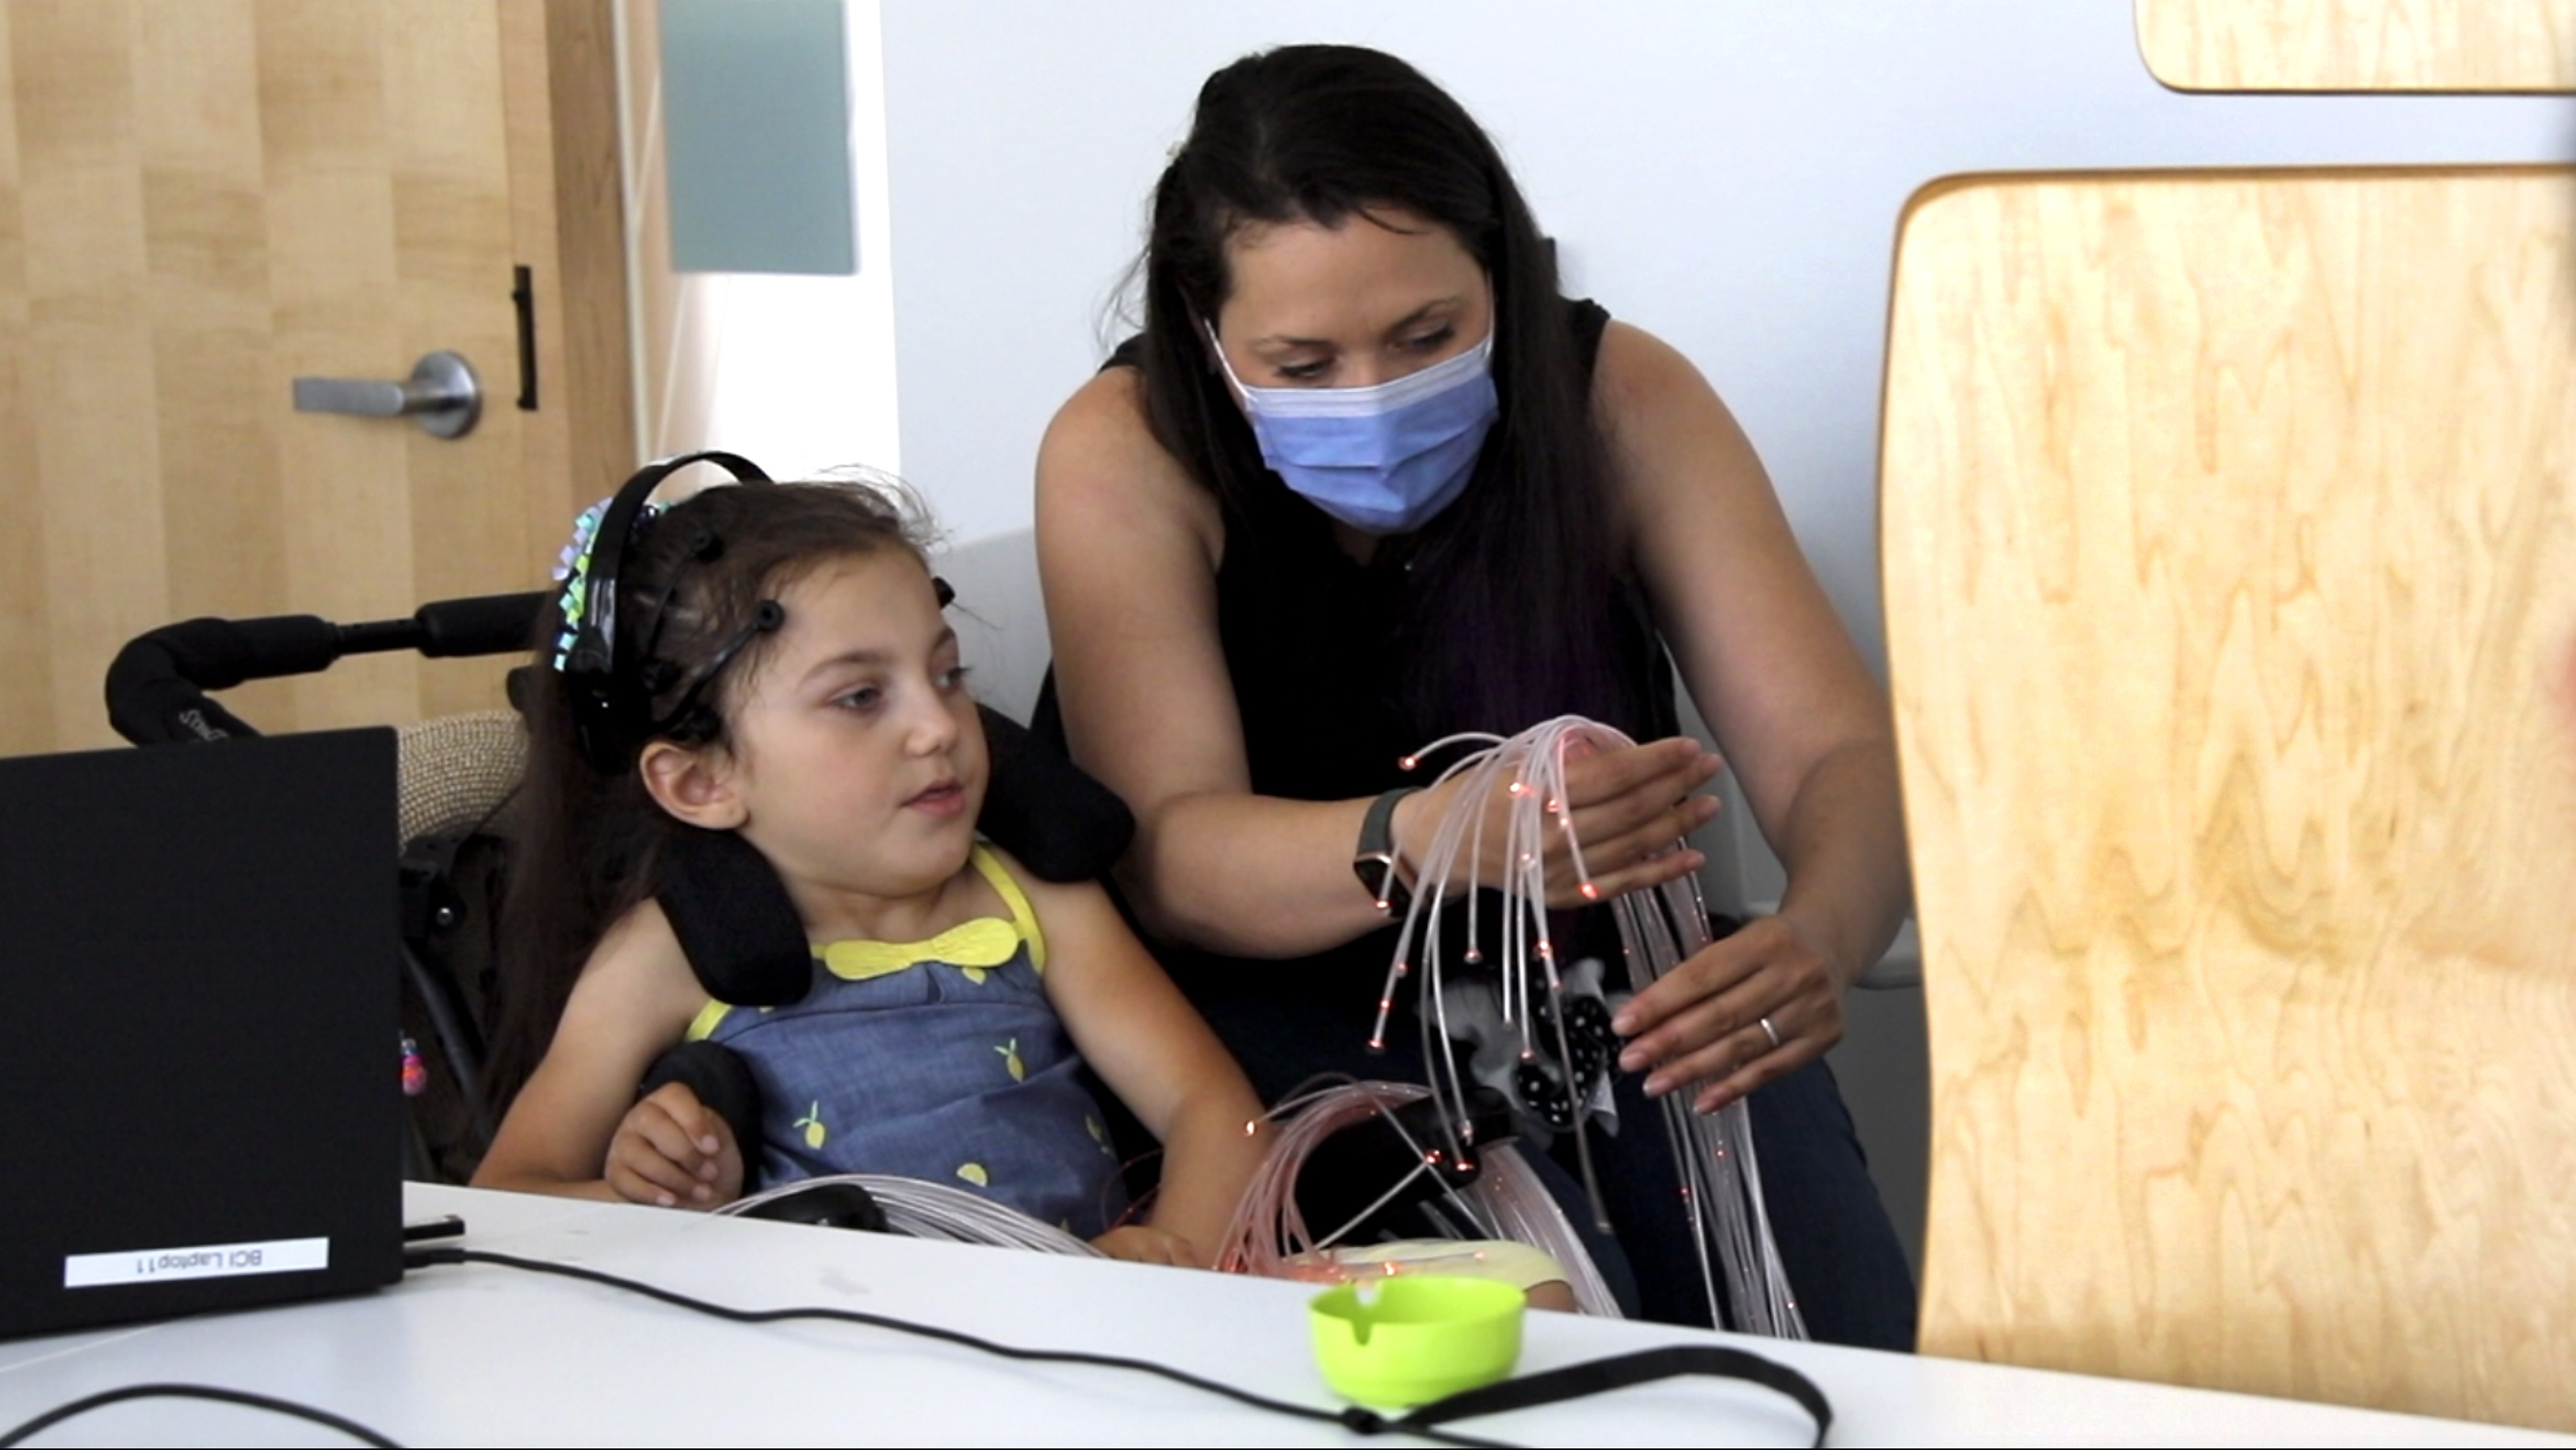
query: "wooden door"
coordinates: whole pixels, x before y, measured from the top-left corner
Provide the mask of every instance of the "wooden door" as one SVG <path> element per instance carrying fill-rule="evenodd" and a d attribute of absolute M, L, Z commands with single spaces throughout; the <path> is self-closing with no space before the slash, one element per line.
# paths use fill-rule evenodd
<path fill-rule="evenodd" d="M 343 622 L 403 615 L 427 599 L 536 587 L 579 505 L 607 490 L 633 459 L 608 0 L 10 0 L 0 8 L 0 538 L 0 754 L 107 743 L 102 673 L 133 634 L 183 617 L 312 613 Z M 497 703 L 501 661 L 426 662 L 407 655 L 354 658 L 321 675 L 235 690 L 226 702 L 263 730 L 402 720 Z M 292 412 L 295 376 L 399 378 L 435 348 L 464 353 L 482 377 L 483 416 L 467 437 L 439 441 L 407 422 Z M 514 284 L 527 267 L 534 378 L 523 364 Z"/>

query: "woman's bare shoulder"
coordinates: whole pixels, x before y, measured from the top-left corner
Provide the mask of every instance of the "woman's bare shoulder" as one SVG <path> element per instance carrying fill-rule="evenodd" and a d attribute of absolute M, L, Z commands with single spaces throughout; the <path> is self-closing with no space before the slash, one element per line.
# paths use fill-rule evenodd
<path fill-rule="evenodd" d="M 1670 423 L 1674 410 L 1728 412 L 1712 385 L 1684 353 L 1657 335 L 1641 327 L 1615 319 L 1606 324 L 1595 368 L 1594 403 L 1596 414 L 1615 436 Z"/>
<path fill-rule="evenodd" d="M 1739 423 L 1702 372 L 1679 350 L 1645 329 L 1614 320 L 1605 329 L 1595 373 L 1594 409 L 1612 456 L 1624 499 L 1642 536 L 1671 511 L 1775 512 L 1777 505 L 1769 479 Z"/>
<path fill-rule="evenodd" d="M 1215 499 L 1161 443 L 1150 425 L 1141 373 L 1132 367 L 1109 367 L 1084 382 L 1058 410 L 1043 437 L 1037 465 L 1037 511 L 1041 536 L 1060 523 L 1088 534 L 1097 529 L 1179 528 L 1212 558 L 1221 546 L 1221 519 Z"/>

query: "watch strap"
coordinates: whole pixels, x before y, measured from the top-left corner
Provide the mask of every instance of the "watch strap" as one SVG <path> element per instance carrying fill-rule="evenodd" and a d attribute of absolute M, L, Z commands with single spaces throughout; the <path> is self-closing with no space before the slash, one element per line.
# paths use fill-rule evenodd
<path fill-rule="evenodd" d="M 1353 862 L 1354 872 L 1382 910 L 1392 916 L 1404 913 L 1411 905 L 1411 893 L 1404 883 L 1392 834 L 1392 820 L 1397 803 L 1421 788 L 1408 786 L 1389 790 L 1373 800 L 1363 818 Z"/>

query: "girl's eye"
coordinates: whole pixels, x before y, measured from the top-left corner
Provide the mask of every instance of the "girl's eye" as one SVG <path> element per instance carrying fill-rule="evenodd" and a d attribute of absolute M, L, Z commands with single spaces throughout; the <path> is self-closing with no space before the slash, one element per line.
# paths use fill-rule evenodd
<path fill-rule="evenodd" d="M 965 687 L 971 669 L 964 665 L 957 665 L 941 673 L 937 678 L 938 687 L 944 691 L 953 691 Z"/>
<path fill-rule="evenodd" d="M 853 710 L 866 710 L 874 708 L 882 698 L 882 691 L 873 686 L 865 686 L 847 692 L 835 698 L 833 702 L 837 707 Z"/>

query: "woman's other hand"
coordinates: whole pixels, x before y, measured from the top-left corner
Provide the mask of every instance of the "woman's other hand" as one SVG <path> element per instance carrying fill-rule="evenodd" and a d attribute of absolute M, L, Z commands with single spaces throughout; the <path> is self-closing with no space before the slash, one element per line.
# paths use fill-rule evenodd
<path fill-rule="evenodd" d="M 1677 737 L 1645 744 L 1571 752 L 1564 771 L 1572 831 L 1555 826 L 1555 803 L 1544 803 L 1551 825 L 1542 834 L 1548 906 L 1569 909 L 1664 883 L 1698 869 L 1705 859 L 1698 851 L 1673 845 L 1716 815 L 1719 801 L 1700 791 L 1722 770 L 1721 760 L 1692 739 Z M 1392 829 L 1408 877 L 1416 877 L 1440 829 L 1475 783 L 1464 773 L 1398 803 Z M 1506 865 L 1507 822 L 1515 803 L 1508 785 L 1496 784 L 1484 806 L 1478 840 L 1461 844 L 1444 889 L 1453 891 L 1497 883 Z M 1575 851 L 1579 850 L 1583 875 L 1577 873 Z"/>
<path fill-rule="evenodd" d="M 1843 1036 L 1842 992 L 1847 984 L 1811 935 L 1786 914 L 1759 918 L 1694 955 L 1629 1002 L 1614 1018 L 1614 1030 L 1629 1040 L 1619 1056 L 1621 1069 L 1648 1072 L 1644 1090 L 1653 1097 L 1700 1083 L 1692 1107 L 1708 1114 L 1821 1056 Z"/>

